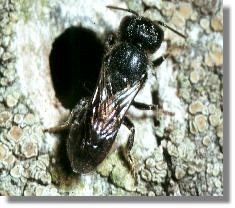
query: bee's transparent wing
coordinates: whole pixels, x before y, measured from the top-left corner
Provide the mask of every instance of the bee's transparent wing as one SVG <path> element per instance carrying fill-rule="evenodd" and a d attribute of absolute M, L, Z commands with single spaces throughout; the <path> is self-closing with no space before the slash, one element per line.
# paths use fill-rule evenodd
<path fill-rule="evenodd" d="M 138 92 L 141 88 L 147 75 L 143 75 L 141 80 L 137 81 L 131 86 L 126 87 L 120 91 L 113 94 L 112 91 L 112 83 L 108 82 L 106 72 L 104 68 L 102 68 L 101 75 L 96 91 L 93 97 L 92 104 L 93 108 L 91 124 L 93 128 L 92 132 L 96 133 L 98 139 L 103 140 L 108 140 L 114 138 L 128 109 L 135 97 Z"/>

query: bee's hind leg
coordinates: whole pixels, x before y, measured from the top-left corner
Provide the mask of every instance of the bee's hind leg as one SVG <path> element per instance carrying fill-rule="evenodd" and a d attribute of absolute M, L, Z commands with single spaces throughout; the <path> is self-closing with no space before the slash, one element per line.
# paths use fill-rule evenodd
<path fill-rule="evenodd" d="M 74 116 L 75 112 L 74 114 L 74 109 L 70 114 L 67 120 L 63 123 L 53 127 L 44 129 L 43 131 L 45 132 L 54 133 L 59 133 L 65 131 L 69 129 L 72 123 Z"/>
<path fill-rule="evenodd" d="M 126 161 L 131 172 L 134 177 L 135 181 L 135 184 L 138 184 L 138 175 L 136 169 L 136 165 L 134 159 L 131 154 L 130 152 L 133 146 L 134 141 L 135 129 L 134 125 L 129 118 L 125 116 L 124 119 L 123 123 L 131 132 L 128 138 L 128 140 L 126 146 L 121 146 L 121 151 Z"/>
<path fill-rule="evenodd" d="M 66 122 L 57 126 L 49 128 L 47 128 L 43 130 L 44 132 L 55 133 L 59 133 L 61 132 L 69 129 L 71 124 L 68 119 Z"/>
<path fill-rule="evenodd" d="M 59 133 L 66 130 L 70 129 L 71 126 L 76 119 L 77 123 L 79 121 L 81 116 L 82 116 L 84 111 L 85 111 L 88 104 L 88 99 L 84 98 L 80 100 L 80 101 L 74 108 L 71 112 L 68 118 L 64 123 L 54 127 L 44 129 L 43 131 L 45 132 L 54 133 Z"/>

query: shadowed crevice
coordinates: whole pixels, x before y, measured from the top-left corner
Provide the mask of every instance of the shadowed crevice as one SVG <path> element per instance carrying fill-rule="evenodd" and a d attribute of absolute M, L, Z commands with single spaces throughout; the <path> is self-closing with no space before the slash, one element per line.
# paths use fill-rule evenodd
<path fill-rule="evenodd" d="M 61 35 L 57 37 L 53 43 L 51 52 L 49 58 L 51 74 L 53 84 L 56 95 L 59 100 L 65 108 L 71 109 L 77 104 L 79 99 L 86 96 L 90 96 L 93 92 L 96 85 L 100 70 L 102 62 L 102 57 L 104 50 L 104 46 L 100 39 L 96 35 L 92 30 L 81 27 L 77 27 L 73 26 L 65 30 Z"/>

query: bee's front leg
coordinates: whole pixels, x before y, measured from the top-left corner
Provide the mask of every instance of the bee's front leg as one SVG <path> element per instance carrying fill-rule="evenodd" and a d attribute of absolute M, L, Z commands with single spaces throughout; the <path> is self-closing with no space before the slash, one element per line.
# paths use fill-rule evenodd
<path fill-rule="evenodd" d="M 153 66 L 156 67 L 160 66 L 166 59 L 169 55 L 170 54 L 166 54 L 156 59 L 152 62 Z"/>

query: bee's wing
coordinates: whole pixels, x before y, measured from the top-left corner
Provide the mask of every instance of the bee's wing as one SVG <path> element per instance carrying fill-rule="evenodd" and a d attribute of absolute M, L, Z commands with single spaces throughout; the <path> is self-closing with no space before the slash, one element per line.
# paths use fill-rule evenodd
<path fill-rule="evenodd" d="M 95 93 L 93 97 L 92 104 L 93 108 L 92 111 L 92 117 L 91 121 L 93 130 L 92 131 L 96 134 L 96 138 L 100 140 L 105 140 L 114 139 L 116 134 L 129 107 L 136 95 L 143 85 L 146 78 L 146 74 L 143 75 L 142 78 L 130 86 L 127 86 L 122 90 L 115 93 L 112 92 L 112 83 L 110 83 L 108 78 L 106 74 L 105 68 L 102 69 L 98 85 Z"/>

